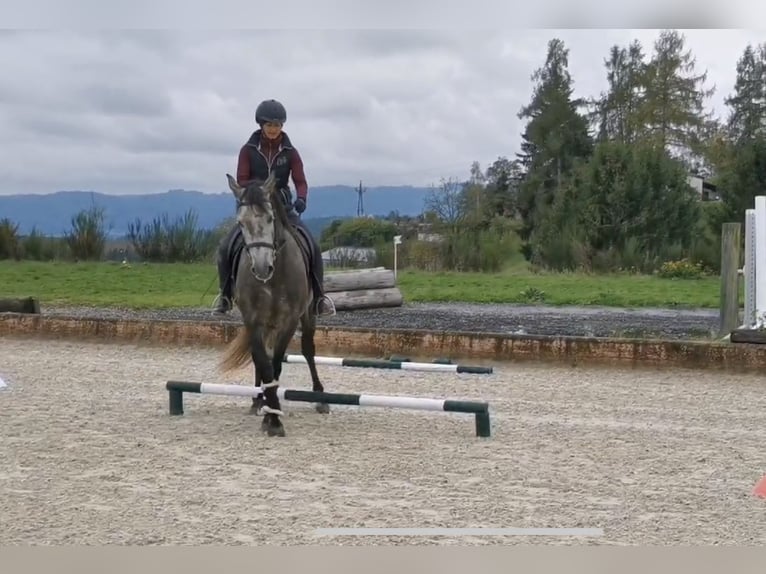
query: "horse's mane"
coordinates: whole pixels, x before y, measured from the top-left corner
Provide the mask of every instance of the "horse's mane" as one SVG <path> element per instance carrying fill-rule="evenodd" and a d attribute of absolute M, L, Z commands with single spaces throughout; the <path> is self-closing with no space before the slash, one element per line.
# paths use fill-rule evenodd
<path fill-rule="evenodd" d="M 252 204 L 256 206 L 261 210 L 265 210 L 267 206 L 267 198 L 266 191 L 261 188 L 264 182 L 257 180 L 251 180 L 244 186 L 244 190 L 242 196 L 242 203 Z"/>
<path fill-rule="evenodd" d="M 242 200 L 247 203 L 251 203 L 264 210 L 268 201 L 269 192 L 261 187 L 265 182 L 258 180 L 251 180 L 246 184 Z M 279 191 L 275 189 L 275 193 L 272 195 L 273 199 L 271 204 L 283 229 L 292 236 L 295 241 L 298 242 L 297 232 L 289 221 L 284 204 L 278 196 Z"/>

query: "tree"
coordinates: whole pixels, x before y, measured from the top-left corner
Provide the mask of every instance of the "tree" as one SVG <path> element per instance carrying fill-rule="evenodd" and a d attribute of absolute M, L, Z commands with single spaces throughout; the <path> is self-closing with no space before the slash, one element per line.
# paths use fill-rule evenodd
<path fill-rule="evenodd" d="M 438 188 L 432 185 L 424 201 L 425 212 L 434 214 L 440 222 L 449 226 L 454 227 L 464 214 L 462 210 L 462 186 L 459 181 L 453 178 L 446 179 L 442 178 Z"/>
<path fill-rule="evenodd" d="M 748 44 L 736 65 L 737 74 L 734 89 L 734 93 L 725 98 L 725 103 L 731 109 L 727 124 L 729 135 L 734 142 L 743 142 L 752 140 L 766 131 L 766 44 L 762 44 L 755 48 Z"/>
<path fill-rule="evenodd" d="M 736 64 L 737 74 L 733 93 L 724 99 L 729 111 L 728 120 L 709 147 L 708 155 L 717 172 L 716 180 L 724 207 L 720 215 L 723 220 L 744 222 L 745 210 L 752 207 L 755 196 L 766 192 L 766 43 L 754 48 L 748 44 Z M 720 231 L 720 221 L 716 221 L 716 231 Z"/>
<path fill-rule="evenodd" d="M 679 161 L 671 157 L 667 151 L 649 141 L 630 143 L 607 141 L 596 145 L 593 156 L 574 171 L 564 192 L 558 196 L 541 224 L 535 246 L 535 258 L 539 263 L 559 269 L 591 264 L 596 256 L 606 254 L 614 265 L 652 267 L 672 248 L 689 249 L 700 214 L 698 199 L 688 183 L 686 171 Z"/>
<path fill-rule="evenodd" d="M 579 113 L 579 108 L 584 105 L 584 100 L 573 97 L 573 82 L 568 70 L 568 50 L 560 39 L 550 39 L 544 65 L 535 71 L 531 78 L 535 83 L 531 102 L 520 110 L 518 117 L 529 119 L 522 136 L 521 153 L 517 154 L 525 171 L 524 179 L 519 189 L 517 209 L 523 221 L 521 233 L 523 239 L 529 239 L 544 213 L 551 205 L 564 184 L 577 159 L 586 157 L 590 154 L 592 145 L 586 117 Z"/>
<path fill-rule="evenodd" d="M 462 187 L 460 194 L 460 199 L 459 210 L 463 218 L 470 219 L 472 225 L 479 226 L 485 221 L 485 176 L 482 171 L 479 162 L 475 161 L 471 164 L 469 180 Z"/>
<path fill-rule="evenodd" d="M 608 90 L 596 103 L 596 116 L 599 123 L 598 141 L 616 141 L 624 143 L 635 142 L 641 132 L 641 119 L 639 115 L 644 96 L 644 83 L 646 70 L 643 49 L 639 41 L 635 40 L 626 48 L 615 45 L 611 48 L 609 58 L 604 61 L 607 74 Z"/>
<path fill-rule="evenodd" d="M 753 207 L 754 197 L 766 193 L 766 135 L 755 135 L 752 140 L 731 145 L 724 165 L 721 169 L 717 181 L 725 208 L 723 215 L 729 221 L 738 221 L 744 224 L 745 220 L 745 210 Z"/>
<path fill-rule="evenodd" d="M 486 173 L 486 182 L 487 207 L 490 216 L 515 217 L 518 213 L 518 201 L 519 187 L 523 178 L 523 168 L 519 160 L 512 161 L 505 157 L 498 157 L 493 164 L 488 167 Z"/>
<path fill-rule="evenodd" d="M 707 72 L 695 73 L 696 61 L 690 50 L 685 50 L 685 36 L 674 30 L 664 30 L 654 44 L 654 54 L 644 69 L 643 82 L 645 91 L 637 117 L 644 126 L 642 136 L 653 141 L 673 155 L 683 157 L 689 165 L 693 157 L 700 154 L 710 125 L 711 115 L 704 111 L 705 100 L 714 93 L 715 88 L 707 89 L 703 87 L 707 79 Z"/>

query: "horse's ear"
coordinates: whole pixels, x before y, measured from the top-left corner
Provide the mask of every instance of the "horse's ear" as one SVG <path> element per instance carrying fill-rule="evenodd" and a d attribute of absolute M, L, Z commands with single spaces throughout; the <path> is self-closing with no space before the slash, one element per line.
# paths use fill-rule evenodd
<path fill-rule="evenodd" d="M 236 180 L 228 173 L 226 175 L 229 187 L 232 192 L 237 199 L 241 198 L 244 192 L 244 188 L 238 184 Z"/>

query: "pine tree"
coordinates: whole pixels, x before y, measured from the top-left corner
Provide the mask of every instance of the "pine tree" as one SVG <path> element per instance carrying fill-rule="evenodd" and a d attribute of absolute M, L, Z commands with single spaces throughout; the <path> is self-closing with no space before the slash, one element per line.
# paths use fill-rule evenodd
<path fill-rule="evenodd" d="M 710 151 L 710 156 L 717 169 L 717 182 L 724 206 L 721 216 L 730 221 L 744 222 L 745 210 L 752 207 L 754 196 L 766 193 L 766 43 L 754 48 L 748 44 L 737 63 L 737 75 L 733 94 L 724 99 L 730 111 L 726 125 Z"/>
<path fill-rule="evenodd" d="M 568 50 L 560 39 L 549 40 L 545 63 L 531 77 L 536 82 L 530 104 L 520 110 L 518 117 L 530 119 L 522 135 L 521 153 L 517 154 L 526 172 L 519 191 L 518 209 L 523 221 L 521 233 L 523 239 L 528 239 L 545 211 L 553 202 L 556 195 L 562 188 L 577 159 L 586 157 L 591 153 L 592 143 L 588 130 L 587 118 L 578 111 L 585 101 L 573 98 L 573 82 L 568 70 Z"/>
<path fill-rule="evenodd" d="M 725 103 L 730 109 L 730 114 L 727 125 L 730 136 L 734 142 L 752 141 L 757 135 L 763 135 L 766 131 L 766 44 L 762 44 L 755 48 L 748 44 L 736 65 L 737 75 L 733 94 L 725 98 Z"/>
<path fill-rule="evenodd" d="M 686 163 L 691 163 L 693 156 L 701 152 L 711 116 L 704 111 L 705 100 L 714 93 L 714 88 L 707 90 L 703 86 L 707 79 L 707 72 L 695 73 L 696 61 L 691 51 L 685 49 L 685 36 L 674 30 L 664 30 L 654 44 L 654 52 L 652 58 L 645 67 L 644 81 L 645 93 L 637 116 L 644 127 L 642 137 L 653 141 L 677 157 L 685 157 Z"/>
<path fill-rule="evenodd" d="M 599 141 L 617 141 L 623 143 L 633 143 L 641 130 L 639 112 L 644 96 L 644 76 L 646 68 L 643 49 L 639 41 L 635 40 L 626 48 L 615 45 L 611 48 L 609 58 L 604 61 L 607 74 L 608 90 L 596 103 L 596 116 L 599 122 Z"/>

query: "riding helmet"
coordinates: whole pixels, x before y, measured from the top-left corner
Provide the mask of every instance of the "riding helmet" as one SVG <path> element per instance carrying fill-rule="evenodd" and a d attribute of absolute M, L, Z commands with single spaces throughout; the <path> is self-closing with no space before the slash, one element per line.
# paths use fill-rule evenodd
<path fill-rule="evenodd" d="M 273 99 L 262 101 L 257 108 L 255 114 L 256 123 L 262 125 L 267 122 L 276 122 L 284 124 L 287 118 L 286 110 L 282 103 Z"/>

